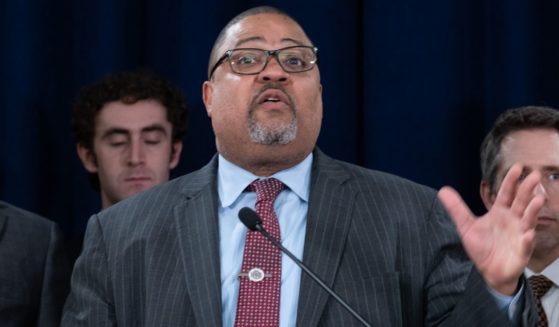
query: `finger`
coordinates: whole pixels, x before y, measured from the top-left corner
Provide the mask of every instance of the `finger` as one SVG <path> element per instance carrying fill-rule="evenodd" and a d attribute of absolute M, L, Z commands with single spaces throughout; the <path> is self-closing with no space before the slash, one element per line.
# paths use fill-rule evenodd
<path fill-rule="evenodd" d="M 446 186 L 441 188 L 438 194 L 439 199 L 442 203 L 453 220 L 455 224 L 460 235 L 465 235 L 474 221 L 474 217 L 470 209 L 464 202 L 459 194 L 451 187 Z"/>
<path fill-rule="evenodd" d="M 542 207 L 545 201 L 544 197 L 541 195 L 535 195 L 528 204 L 522 218 L 522 225 L 523 230 L 535 229 L 537 224 L 538 214 Z"/>
<path fill-rule="evenodd" d="M 518 188 L 515 197 L 511 206 L 511 210 L 516 214 L 522 217 L 526 208 L 530 202 L 534 197 L 534 190 L 540 181 L 541 177 L 540 173 L 536 171 L 533 171 L 524 179 Z"/>
<path fill-rule="evenodd" d="M 532 229 L 525 232 L 521 240 L 521 242 L 522 248 L 521 246 L 522 255 L 524 256 L 526 264 L 526 266 L 532 254 L 535 247 L 535 239 L 536 233 L 534 229 Z"/>
<path fill-rule="evenodd" d="M 516 191 L 516 186 L 519 178 L 522 172 L 522 166 L 518 164 L 514 164 L 507 172 L 499 189 L 495 200 L 495 204 L 500 205 L 507 207 L 510 207 L 514 198 Z"/>

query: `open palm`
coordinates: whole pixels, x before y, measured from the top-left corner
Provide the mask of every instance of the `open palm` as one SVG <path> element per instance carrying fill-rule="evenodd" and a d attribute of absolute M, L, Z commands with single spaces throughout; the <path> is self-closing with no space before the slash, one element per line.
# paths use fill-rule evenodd
<path fill-rule="evenodd" d="M 522 170 L 521 165 L 513 165 L 504 179 L 493 206 L 486 214 L 480 217 L 476 217 L 455 190 L 449 187 L 443 187 L 439 192 L 439 198 L 453 219 L 461 236 L 463 245 L 470 258 L 482 275 L 490 287 L 503 294 L 512 295 L 516 291 L 519 279 L 530 258 L 534 247 L 535 227 L 537 220 L 537 214 L 543 204 L 543 197 L 534 195 L 534 190 L 540 179 L 539 173 L 534 172 L 529 175 L 517 186 Z"/>

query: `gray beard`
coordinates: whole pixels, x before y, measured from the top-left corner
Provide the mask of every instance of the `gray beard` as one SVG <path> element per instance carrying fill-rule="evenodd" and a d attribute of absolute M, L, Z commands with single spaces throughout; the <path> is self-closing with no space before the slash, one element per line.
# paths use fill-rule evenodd
<path fill-rule="evenodd" d="M 295 115 L 289 124 L 282 124 L 278 126 L 268 127 L 263 126 L 254 119 L 253 115 L 250 115 L 249 120 L 249 134 L 252 141 L 258 144 L 267 145 L 284 145 L 293 141 L 297 134 L 298 125 L 297 124 L 297 119 Z"/>
<path fill-rule="evenodd" d="M 280 124 L 267 127 L 257 121 L 254 116 L 254 112 L 258 105 L 253 102 L 249 108 L 249 133 L 251 140 L 255 143 L 265 145 L 284 145 L 293 141 L 296 137 L 298 128 L 296 110 L 291 99 L 288 94 L 281 85 L 280 83 L 270 82 L 260 89 L 255 96 L 253 101 L 255 101 L 259 95 L 267 90 L 272 88 L 280 90 L 285 93 L 287 97 L 289 97 L 289 107 L 292 113 L 292 120 L 287 124 Z"/>

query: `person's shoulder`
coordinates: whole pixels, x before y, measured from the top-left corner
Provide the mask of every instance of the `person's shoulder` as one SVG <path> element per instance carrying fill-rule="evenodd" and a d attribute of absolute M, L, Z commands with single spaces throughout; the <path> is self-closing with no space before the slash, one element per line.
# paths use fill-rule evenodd
<path fill-rule="evenodd" d="M 358 177 L 358 180 L 364 180 L 373 181 L 377 184 L 384 185 L 392 185 L 402 187 L 409 187 L 415 189 L 422 189 L 426 191 L 434 191 L 433 189 L 425 185 L 416 182 L 406 178 L 391 173 L 368 168 L 349 163 L 345 163 L 348 167 L 349 171 L 353 172 L 354 176 Z"/>
<path fill-rule="evenodd" d="M 360 205 L 389 213 L 394 217 L 398 213 L 407 213 L 399 216 L 403 219 L 407 220 L 411 219 L 438 216 L 444 216 L 444 211 L 437 196 L 437 191 L 432 188 L 393 174 L 371 169 L 343 161 L 326 157 L 321 157 L 315 171 L 323 177 L 314 177 L 318 179 L 331 179 L 341 187 L 347 191 L 356 194 Z M 324 186 L 324 182 L 319 182 Z"/>
<path fill-rule="evenodd" d="M 22 254 L 31 255 L 35 256 L 40 253 L 44 253 L 52 241 L 61 237 L 60 231 L 57 224 L 53 221 L 34 213 L 5 202 L 0 202 L 0 238 L 3 243 L 8 243 L 19 249 Z"/>
<path fill-rule="evenodd" d="M 367 185 L 368 188 L 378 190 L 378 189 L 391 190 L 412 190 L 415 192 L 425 192 L 431 196 L 437 192 L 430 187 L 418 183 L 403 177 L 398 176 L 390 173 L 372 169 L 329 157 L 322 153 L 317 156 L 318 162 L 317 164 L 318 170 L 326 171 L 330 175 L 335 174 L 343 176 L 352 184 L 363 185 Z"/>
<path fill-rule="evenodd" d="M 56 223 L 44 217 L 37 214 L 11 204 L 1 201 L 0 202 L 0 219 L 9 220 L 10 225 L 14 225 L 24 229 L 49 229 L 53 227 Z"/>

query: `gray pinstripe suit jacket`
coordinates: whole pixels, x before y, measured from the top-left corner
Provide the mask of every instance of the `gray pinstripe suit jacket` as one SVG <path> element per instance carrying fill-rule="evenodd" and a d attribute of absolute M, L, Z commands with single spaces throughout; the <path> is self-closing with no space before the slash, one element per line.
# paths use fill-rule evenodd
<path fill-rule="evenodd" d="M 369 170 L 329 158 L 317 149 L 314 156 L 304 258 L 304 262 L 331 286 L 374 326 L 507 326 L 509 321 L 498 310 L 480 277 L 466 257 L 452 223 L 440 205 L 433 190 L 391 175 Z M 83 251 L 74 268 L 71 294 L 65 306 L 63 326 L 222 326 L 220 283 L 216 178 L 217 162 L 215 157 L 209 164 L 201 169 L 124 201 L 92 217 L 88 225 Z M 359 326 L 358 322 L 303 273 L 298 308 L 297 326 Z M 526 301 L 523 321 L 533 323 L 533 307 Z"/>

